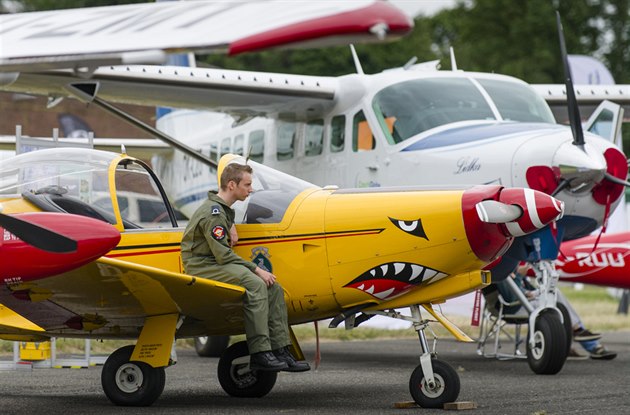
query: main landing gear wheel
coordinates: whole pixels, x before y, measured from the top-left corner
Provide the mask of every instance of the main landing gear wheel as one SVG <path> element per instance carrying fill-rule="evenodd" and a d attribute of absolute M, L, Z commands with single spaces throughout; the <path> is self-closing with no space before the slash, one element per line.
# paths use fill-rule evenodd
<path fill-rule="evenodd" d="M 149 406 L 161 395 L 165 384 L 165 372 L 163 367 L 154 368 L 143 362 L 133 362 L 129 361 L 135 346 L 130 345 L 120 348 L 110 355 L 103 366 L 101 377 L 102 386 L 105 393 L 112 403 L 123 406 Z"/>
<path fill-rule="evenodd" d="M 195 348 L 198 356 L 205 357 L 220 357 L 223 352 L 225 351 L 228 346 L 230 340 L 230 336 L 206 336 L 195 338 Z"/>
<path fill-rule="evenodd" d="M 433 370 L 435 384 L 431 388 L 426 380 L 421 365 L 417 366 L 412 373 L 409 383 L 410 392 L 415 402 L 423 408 L 443 408 L 444 403 L 452 402 L 456 401 L 460 391 L 460 380 L 458 375 L 454 369 L 448 364 L 442 361 L 432 358 L 431 362 Z"/>
<path fill-rule="evenodd" d="M 274 387 L 277 377 L 277 372 L 249 370 L 248 363 L 237 364 L 233 364 L 233 360 L 249 355 L 248 347 L 246 342 L 242 341 L 234 344 L 227 348 L 220 358 L 218 365 L 218 379 L 225 392 L 234 397 L 262 397 L 269 393 Z"/>
<path fill-rule="evenodd" d="M 556 306 L 560 311 L 563 317 L 563 324 L 565 332 L 566 338 L 566 355 L 568 356 L 572 345 L 573 331 L 572 324 L 570 318 L 569 312 L 565 305 L 561 303 L 557 303 Z"/>
<path fill-rule="evenodd" d="M 561 322 L 558 314 L 553 311 L 548 311 L 540 314 L 536 320 L 534 331 L 532 334 L 530 326 L 530 336 L 533 336 L 535 344 L 533 348 L 528 343 L 527 350 L 527 360 L 532 371 L 537 374 L 556 374 L 561 370 L 566 360 L 568 348 L 566 344 L 568 340 L 565 328 Z"/>

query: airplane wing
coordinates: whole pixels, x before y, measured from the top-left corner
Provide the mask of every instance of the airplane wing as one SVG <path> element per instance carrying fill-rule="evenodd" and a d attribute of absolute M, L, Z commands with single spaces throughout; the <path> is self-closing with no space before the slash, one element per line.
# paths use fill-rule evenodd
<path fill-rule="evenodd" d="M 39 73 L 23 73 L 11 84 L 0 88 L 9 91 L 58 97 L 72 96 L 68 89 L 68 85 L 77 85 L 81 88 L 94 90 L 97 96 L 109 102 L 134 104 L 139 105 L 211 110 L 230 114 L 238 118 L 243 118 L 287 112 L 316 116 L 324 109 L 334 105 L 338 89 L 338 79 L 330 77 L 278 74 L 244 71 L 168 66 L 114 66 L 96 70 L 89 80 L 78 77 L 71 71 L 51 71 Z"/>
<path fill-rule="evenodd" d="M 180 53 L 185 51 L 216 52 L 234 54 L 283 46 L 308 47 L 396 38 L 408 33 L 413 27 L 413 20 L 389 3 L 374 0 L 294 2 L 279 0 L 251 1 L 217 1 L 165 2 L 0 15 L 0 72 L 13 72 L 82 67 L 93 68 L 97 66 L 142 63 L 162 63 L 166 53 Z"/>
<path fill-rule="evenodd" d="M 0 291 L 0 335 L 43 335 L 42 328 L 48 336 L 61 335 L 68 337 L 85 335 L 89 331 L 93 337 L 114 338 L 136 338 L 147 317 L 174 314 L 185 316 L 179 335 L 195 335 L 233 332 L 242 320 L 242 296 L 245 290 L 240 287 L 104 257 L 96 261 L 70 272 L 28 283 L 3 285 Z"/>
<path fill-rule="evenodd" d="M 592 104 L 596 105 L 605 100 L 612 101 L 624 105 L 630 104 L 630 85 L 616 85 L 574 85 L 575 93 L 577 100 L 579 104 Z M 567 96 L 566 93 L 566 86 L 563 84 L 531 84 L 535 91 L 549 103 L 566 103 Z"/>

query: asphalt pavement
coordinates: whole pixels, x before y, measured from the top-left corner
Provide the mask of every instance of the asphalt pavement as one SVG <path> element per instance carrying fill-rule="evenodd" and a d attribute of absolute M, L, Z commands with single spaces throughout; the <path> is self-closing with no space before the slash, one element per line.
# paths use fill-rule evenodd
<path fill-rule="evenodd" d="M 178 350 L 178 364 L 166 370 L 166 385 L 162 396 L 149 408 L 114 407 L 101 391 L 99 366 L 85 369 L 38 369 L 0 372 L 0 414 L 83 414 L 87 413 L 110 414 L 321 414 L 438 414 L 446 411 L 417 408 L 396 409 L 393 404 L 412 400 L 408 391 L 409 376 L 418 363 L 419 343 L 411 339 L 321 343 L 322 360 L 318 370 L 297 374 L 281 373 L 274 389 L 264 398 L 232 398 L 223 392 L 216 378 L 217 358 L 198 358 L 193 350 Z M 616 359 L 609 361 L 584 360 L 567 362 L 560 373 L 555 375 L 534 375 L 525 360 L 499 361 L 478 356 L 475 345 L 442 340 L 438 343 L 439 358 L 449 363 L 458 371 L 461 381 L 460 401 L 475 401 L 477 408 L 463 413 L 516 415 L 587 414 L 630 414 L 630 332 L 605 333 L 603 341 L 607 347 L 620 353 Z M 314 355 L 314 342 L 301 345 L 310 361 Z"/>

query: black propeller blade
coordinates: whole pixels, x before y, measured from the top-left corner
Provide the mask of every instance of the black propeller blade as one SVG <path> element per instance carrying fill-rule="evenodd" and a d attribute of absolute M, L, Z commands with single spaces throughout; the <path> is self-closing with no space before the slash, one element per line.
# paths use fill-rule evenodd
<path fill-rule="evenodd" d="M 610 181 L 616 184 L 622 185 L 628 187 L 630 187 L 630 182 L 626 181 L 615 176 L 611 174 L 606 172 L 605 174 L 605 178 Z"/>
<path fill-rule="evenodd" d="M 6 215 L 0 213 L 0 226 L 13 234 L 25 242 L 32 245 L 37 248 L 48 251 L 58 253 L 65 253 L 77 251 L 77 242 L 67 237 L 39 226 L 19 219 L 13 216 Z"/>
<path fill-rule="evenodd" d="M 568 111 L 569 119 L 573 137 L 573 144 L 574 144 L 583 148 L 585 143 L 581 122 L 581 119 L 573 85 L 568 59 L 563 29 L 559 12 L 556 10 L 557 28 L 559 36 L 560 47 L 564 70 L 565 80 L 565 84 L 567 96 Z"/>

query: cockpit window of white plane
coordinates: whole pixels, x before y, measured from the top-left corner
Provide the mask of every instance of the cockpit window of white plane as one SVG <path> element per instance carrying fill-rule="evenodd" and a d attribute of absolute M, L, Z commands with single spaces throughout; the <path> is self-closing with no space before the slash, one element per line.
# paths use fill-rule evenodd
<path fill-rule="evenodd" d="M 293 122 L 279 121 L 277 129 L 277 138 L 276 142 L 277 148 L 276 150 L 277 154 L 277 160 L 279 161 L 292 159 L 294 156 L 294 148 L 297 124 Z"/>
<path fill-rule="evenodd" d="M 305 131 L 305 156 L 316 156 L 322 154 L 323 147 L 324 129 L 324 124 L 323 120 L 315 120 L 307 123 Z"/>
<path fill-rule="evenodd" d="M 493 112 L 481 93 L 470 80 L 459 78 L 436 78 L 434 79 L 418 79 L 401 82 L 387 87 L 377 93 L 373 99 L 372 106 L 389 143 L 394 145 L 430 129 L 443 125 L 460 121 L 475 120 L 495 119 Z"/>
<path fill-rule="evenodd" d="M 353 152 L 374 150 L 376 143 L 372 131 L 367 121 L 363 111 L 359 111 L 353 118 Z"/>
<path fill-rule="evenodd" d="M 345 128 L 346 120 L 344 115 L 339 115 L 332 118 L 330 126 L 330 149 L 331 153 L 341 152 L 344 150 L 345 138 Z"/>
<path fill-rule="evenodd" d="M 249 159 L 258 162 L 262 162 L 264 155 L 264 130 L 254 130 L 249 135 L 249 142 L 248 146 L 249 148 Z"/>
<path fill-rule="evenodd" d="M 494 102 L 502 118 L 505 120 L 524 122 L 534 122 L 555 123 L 554 118 L 550 108 L 542 97 L 527 85 L 514 82 L 509 82 L 493 79 L 485 79 L 476 79 L 483 87 Z"/>
<path fill-rule="evenodd" d="M 254 192 L 244 201 L 237 201 L 233 205 L 236 214 L 235 219 L 236 224 L 280 223 L 287 209 L 296 196 L 305 190 L 318 187 L 310 183 L 255 162 L 250 161 L 253 171 L 253 186 Z"/>

